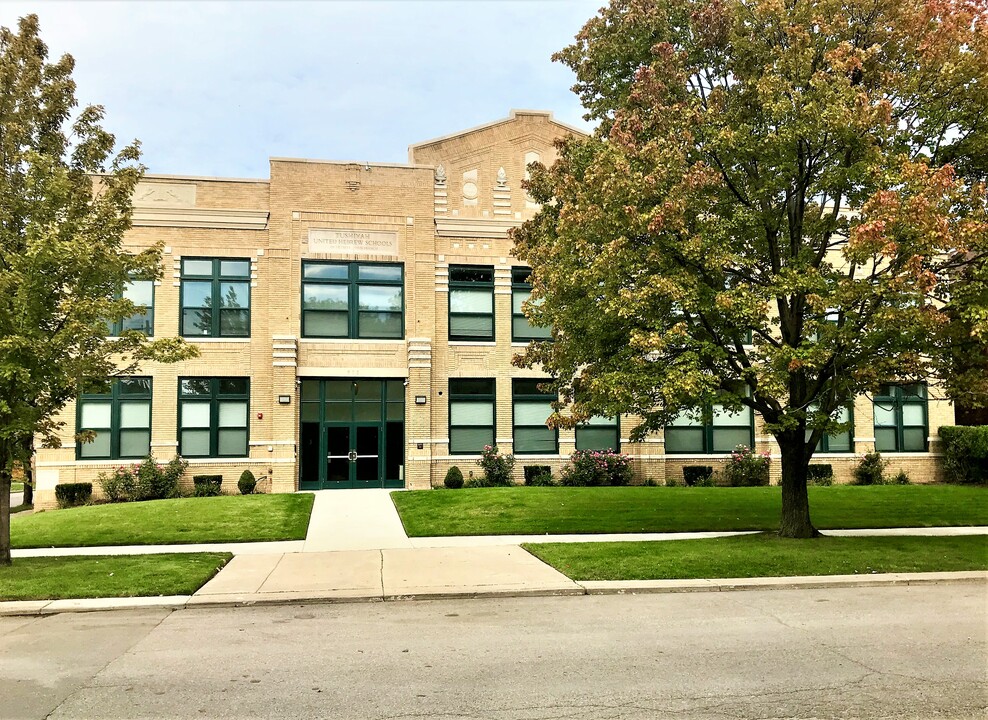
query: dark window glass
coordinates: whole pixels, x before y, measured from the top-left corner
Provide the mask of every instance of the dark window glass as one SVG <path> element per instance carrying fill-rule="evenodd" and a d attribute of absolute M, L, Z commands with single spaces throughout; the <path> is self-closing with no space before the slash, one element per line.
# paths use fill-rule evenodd
<path fill-rule="evenodd" d="M 493 341 L 495 336 L 494 323 L 494 267 L 472 266 L 449 266 L 449 340 Z"/>
<path fill-rule="evenodd" d="M 683 412 L 664 428 L 665 453 L 723 454 L 730 453 L 739 445 L 744 445 L 750 448 L 754 446 L 754 433 L 753 414 L 751 408 L 745 407 L 737 411 L 729 412 L 721 404 L 705 407 L 702 411 Z"/>
<path fill-rule="evenodd" d="M 876 450 L 883 452 L 923 452 L 927 450 L 928 423 L 927 390 L 925 385 L 917 383 L 906 385 L 883 385 L 874 399 L 874 421 L 876 444 Z"/>
<path fill-rule="evenodd" d="M 522 308 L 524 303 L 529 300 L 531 293 L 531 286 L 528 280 L 530 270 L 526 268 L 513 268 L 512 273 L 512 341 L 525 341 L 547 339 L 551 337 L 551 328 L 535 326 L 525 315 Z"/>
<path fill-rule="evenodd" d="M 546 421 L 553 411 L 551 405 L 558 397 L 553 391 L 541 391 L 538 386 L 550 380 L 513 379 L 512 387 L 513 427 L 513 445 L 515 454 L 558 454 L 558 434 L 556 430 L 547 426 Z"/>
<path fill-rule="evenodd" d="M 351 263 L 330 263 L 314 261 L 303 261 L 302 306 L 302 337 L 328 338 L 400 339 L 404 337 L 404 311 L 403 266 L 391 264 Z"/>
<path fill-rule="evenodd" d="M 248 440 L 249 380 L 245 378 L 179 378 L 179 454 L 186 457 L 246 457 L 248 453 Z"/>
<path fill-rule="evenodd" d="M 491 379 L 451 379 L 449 381 L 449 403 L 450 413 L 449 420 L 450 454 L 480 454 L 485 445 L 495 445 L 495 381 Z"/>
<path fill-rule="evenodd" d="M 78 459 L 109 459 L 142 458 L 150 454 L 150 444 L 152 384 L 151 378 L 133 377 L 114 380 L 106 392 L 87 393 L 79 397 L 77 413 L 77 427 L 79 431 L 88 430 L 96 433 L 95 439 L 88 443 L 79 443 L 77 454 Z"/>
<path fill-rule="evenodd" d="M 248 337 L 250 333 L 250 261 L 246 259 L 186 258 L 182 260 L 181 287 L 181 335 L 185 337 Z"/>

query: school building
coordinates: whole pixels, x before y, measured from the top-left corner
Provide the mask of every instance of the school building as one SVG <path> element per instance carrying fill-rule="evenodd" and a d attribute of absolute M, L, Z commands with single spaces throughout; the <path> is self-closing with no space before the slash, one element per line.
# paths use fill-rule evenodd
<path fill-rule="evenodd" d="M 531 326 L 520 309 L 529 292 L 526 269 L 513 255 L 508 232 L 539 210 L 521 187 L 529 162 L 553 163 L 555 139 L 578 131 L 554 120 L 550 112 L 515 110 L 506 119 L 410 146 L 408 164 L 271 158 L 268 180 L 148 175 L 137 188 L 127 245 L 136 250 L 163 243 L 163 279 L 130 284 L 127 295 L 148 308 L 116 329 L 140 328 L 155 337 L 180 336 L 199 347 L 199 358 L 172 365 L 146 364 L 137 376 L 116 382 L 106 395 L 85 395 L 65 410 L 61 448 L 39 450 L 36 457 L 37 507 L 52 507 L 57 483 L 92 482 L 98 496 L 98 475 L 151 454 L 163 461 L 179 453 L 189 460 L 191 474 L 222 474 L 224 491 L 233 493 L 242 470 L 251 469 L 269 492 L 345 487 L 427 488 L 441 484 L 448 468 L 455 464 L 468 476 L 485 444 L 516 455 L 518 481 L 526 464 L 549 465 L 557 473 L 575 449 L 614 448 L 631 455 L 638 481 L 681 477 L 684 464 L 721 465 L 739 442 L 777 455 L 777 447 L 750 411 L 729 415 L 711 407 L 701 420 L 683 420 L 637 444 L 627 440 L 635 418 L 601 418 L 573 431 L 546 428 L 552 398 L 539 391 L 540 372 L 512 367 L 511 360 L 531 340 L 548 336 L 545 329 Z M 833 464 L 838 481 L 847 481 L 861 453 L 876 448 L 917 482 L 937 477 L 937 427 L 953 423 L 953 406 L 924 385 L 888 386 L 875 398 L 859 397 L 851 409 L 853 430 L 826 440 L 816 460 Z M 76 443 L 76 431 L 95 430 L 95 442 Z"/>

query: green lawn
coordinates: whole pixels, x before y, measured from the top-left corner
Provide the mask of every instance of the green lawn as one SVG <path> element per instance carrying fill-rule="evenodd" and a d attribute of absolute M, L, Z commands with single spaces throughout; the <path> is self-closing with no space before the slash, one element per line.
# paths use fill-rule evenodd
<path fill-rule="evenodd" d="M 11 493 L 18 493 L 23 492 L 24 487 L 23 483 L 19 482 L 13 482 L 11 488 Z"/>
<path fill-rule="evenodd" d="M 392 497 L 409 537 L 471 535 L 663 532 L 750 530 L 777 530 L 781 509 L 781 492 L 779 487 L 734 488 L 641 487 L 603 488 L 515 487 L 455 490 L 434 490 L 392 493 Z M 982 487 L 918 486 L 842 486 L 809 488 L 811 516 L 817 528 L 859 528 L 988 525 L 988 489 Z"/>
<path fill-rule="evenodd" d="M 267 541 L 304 539 L 314 498 L 312 494 L 273 494 L 192 498 L 98 505 L 51 511 L 13 518 L 10 523 L 13 548 L 170 544 Z"/>
<path fill-rule="evenodd" d="M 74 598 L 98 598 L 179 595 L 190 595 L 212 578 L 233 556 L 229 553 L 171 553 L 166 554 L 109 556 L 84 556 L 16 558 L 10 567 L 0 567 L 0 600 L 36 600 Z"/>
<path fill-rule="evenodd" d="M 826 537 L 810 540 L 779 539 L 774 533 L 713 539 L 641 542 L 525 544 L 525 549 L 574 580 L 637 580 L 785 576 L 976 570 L 988 570 L 988 536 L 930 537 Z"/>

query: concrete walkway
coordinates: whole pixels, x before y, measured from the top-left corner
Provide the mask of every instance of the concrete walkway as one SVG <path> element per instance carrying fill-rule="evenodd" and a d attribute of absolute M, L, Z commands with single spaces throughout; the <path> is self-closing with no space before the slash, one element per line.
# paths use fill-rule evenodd
<path fill-rule="evenodd" d="M 812 587 L 842 585 L 987 581 L 988 573 L 933 573 L 842 576 L 669 581 L 575 582 L 520 548 L 520 543 L 650 541 L 708 538 L 746 534 L 734 532 L 495 536 L 407 538 L 388 490 L 317 491 L 305 540 L 278 542 L 26 549 L 13 551 L 14 557 L 140 554 L 171 552 L 231 552 L 236 556 L 211 580 L 192 596 L 0 603 L 0 614 L 32 614 L 152 606 L 183 607 L 301 602 L 347 602 L 426 598 L 699 591 L 777 587 Z M 975 527 L 916 528 L 828 531 L 831 535 L 988 535 L 988 526 Z"/>

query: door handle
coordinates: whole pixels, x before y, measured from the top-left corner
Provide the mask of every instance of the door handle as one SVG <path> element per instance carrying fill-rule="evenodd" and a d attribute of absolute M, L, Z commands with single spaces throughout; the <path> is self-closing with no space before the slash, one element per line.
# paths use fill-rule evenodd
<path fill-rule="evenodd" d="M 357 452 L 352 450 L 347 455 L 348 459 L 350 462 L 354 462 L 357 458 Z"/>

